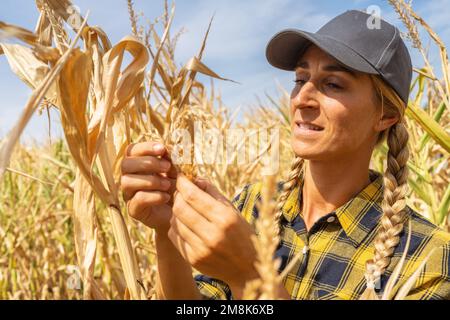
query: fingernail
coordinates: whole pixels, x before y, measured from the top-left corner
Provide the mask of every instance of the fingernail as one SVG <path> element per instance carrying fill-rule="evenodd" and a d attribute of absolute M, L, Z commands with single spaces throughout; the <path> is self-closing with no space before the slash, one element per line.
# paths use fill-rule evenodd
<path fill-rule="evenodd" d="M 162 144 L 158 143 L 154 145 L 153 144 L 153 149 L 155 152 L 159 152 L 164 150 L 164 146 Z"/>
<path fill-rule="evenodd" d="M 167 180 L 162 180 L 161 185 L 163 189 L 168 189 L 170 187 L 171 183 Z"/>
<path fill-rule="evenodd" d="M 164 171 L 168 171 L 169 170 L 171 166 L 170 162 L 166 161 L 167 160 L 163 160 L 162 162 L 161 160 L 161 167 Z"/>

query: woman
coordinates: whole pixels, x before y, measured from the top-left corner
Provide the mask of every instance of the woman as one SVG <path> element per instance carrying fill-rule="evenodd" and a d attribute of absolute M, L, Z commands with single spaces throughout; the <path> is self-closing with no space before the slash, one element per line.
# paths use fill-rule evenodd
<path fill-rule="evenodd" d="M 296 83 L 291 96 L 292 147 L 296 155 L 288 178 L 279 188 L 278 214 L 281 240 L 276 253 L 282 260 L 280 272 L 298 252 L 303 252 L 303 258 L 286 277 L 279 289 L 280 297 L 288 299 L 349 299 L 372 298 L 383 293 L 389 276 L 397 264 L 405 248 L 410 225 L 412 235 L 405 266 L 393 293 L 409 278 L 426 256 L 432 253 L 424 272 L 408 295 L 408 299 L 450 299 L 450 236 L 423 218 L 404 203 L 407 189 L 408 134 L 404 119 L 412 73 L 410 57 L 397 29 L 381 19 L 377 28 L 372 28 L 368 22 L 372 17 L 360 11 L 348 11 L 333 19 L 315 34 L 291 29 L 278 33 L 269 43 L 266 54 L 270 63 L 280 69 L 295 71 Z M 122 165 L 122 189 L 128 204 L 129 214 L 155 230 L 159 277 L 159 296 L 168 299 L 241 299 L 246 282 L 258 276 L 254 267 L 255 253 L 251 240 L 254 231 L 253 224 L 258 214 L 255 204 L 261 189 L 261 183 L 247 185 L 231 204 L 217 189 L 205 180 L 198 180 L 192 183 L 182 175 L 177 176 L 169 161 L 164 146 L 157 143 L 143 143 L 130 146 Z M 368 168 L 374 148 L 387 139 L 389 150 L 385 176 Z M 200 272 L 193 279 L 192 266 Z"/>

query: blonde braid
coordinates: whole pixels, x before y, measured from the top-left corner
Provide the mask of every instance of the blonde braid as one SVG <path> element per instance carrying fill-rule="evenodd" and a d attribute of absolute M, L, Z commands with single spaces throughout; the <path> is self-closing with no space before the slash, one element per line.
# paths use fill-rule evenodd
<path fill-rule="evenodd" d="M 409 156 L 408 141 L 409 135 L 405 125 L 402 121 L 389 128 L 388 141 L 389 150 L 387 158 L 387 167 L 384 177 L 384 190 L 382 206 L 383 215 L 380 221 L 381 225 L 380 229 L 374 241 L 375 249 L 374 259 L 367 261 L 366 272 L 367 288 L 360 299 L 377 299 L 375 292 L 375 286 L 380 280 L 381 275 L 384 273 L 390 262 L 395 249 L 399 242 L 401 233 L 404 226 L 406 214 L 406 202 L 408 170 L 407 164 Z"/>
<path fill-rule="evenodd" d="M 303 175 L 304 159 L 296 156 L 293 161 L 291 165 L 291 169 L 287 179 L 283 184 L 283 188 L 280 195 L 277 200 L 276 213 L 275 221 L 277 222 L 277 226 L 279 227 L 278 231 L 278 235 L 282 234 L 281 233 L 280 221 L 282 214 L 282 209 L 286 202 L 290 194 L 300 181 L 301 176 Z"/>

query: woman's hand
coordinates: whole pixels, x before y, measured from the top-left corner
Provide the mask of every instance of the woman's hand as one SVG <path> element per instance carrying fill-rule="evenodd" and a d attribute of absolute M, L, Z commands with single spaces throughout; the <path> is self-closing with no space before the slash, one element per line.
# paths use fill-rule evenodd
<path fill-rule="evenodd" d="M 127 149 L 126 155 L 121 165 L 122 172 L 121 181 L 121 187 L 125 201 L 127 202 L 128 212 L 130 216 L 140 221 L 149 227 L 162 234 L 167 233 L 170 226 L 169 222 L 172 215 L 170 203 L 171 198 L 175 189 L 176 170 L 168 160 L 167 152 L 165 148 L 162 144 L 155 142 L 144 142 L 130 145 Z"/>
<path fill-rule="evenodd" d="M 231 289 L 242 290 L 246 282 L 257 277 L 257 272 L 254 266 L 256 253 L 250 237 L 255 234 L 252 227 L 242 217 L 234 207 L 215 187 L 205 180 L 197 179 L 194 184 L 184 176 L 180 174 L 177 179 L 173 208 L 173 213 L 168 234 L 170 239 L 181 254 L 195 269 L 204 274 L 223 281 L 229 285 Z"/>

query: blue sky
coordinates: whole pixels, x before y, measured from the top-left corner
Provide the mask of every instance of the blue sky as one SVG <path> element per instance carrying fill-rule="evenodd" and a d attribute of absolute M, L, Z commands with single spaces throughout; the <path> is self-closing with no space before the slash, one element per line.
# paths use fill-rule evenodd
<path fill-rule="evenodd" d="M 285 28 L 297 28 L 314 32 L 335 16 L 349 9 L 365 10 L 369 5 L 378 5 L 381 9 L 382 18 L 404 30 L 394 11 L 384 0 L 343 0 L 339 1 L 325 0 L 221 0 L 177 0 L 173 32 L 177 31 L 184 27 L 185 31 L 179 42 L 176 56 L 177 64 L 183 64 L 191 57 L 196 54 L 211 17 L 215 13 L 215 18 L 207 45 L 203 61 L 211 68 L 222 76 L 238 81 L 241 85 L 228 82 L 215 82 L 216 87 L 221 90 L 224 103 L 231 109 L 239 107 L 243 110 L 256 103 L 256 96 L 264 97 L 265 92 L 273 95 L 277 95 L 277 82 L 288 89 L 292 86 L 293 74 L 272 68 L 265 59 L 265 46 L 272 35 Z M 126 0 L 74 0 L 83 14 L 90 9 L 89 24 L 100 25 L 107 33 L 114 44 L 130 32 Z M 0 137 L 5 135 L 17 120 L 31 91 L 11 72 L 4 56 L 0 56 Z M 414 0 L 414 8 L 431 26 L 441 37 L 446 45 L 450 43 L 450 0 Z M 33 30 L 37 19 L 38 13 L 32 0 L 2 0 L 0 15 L 0 21 L 16 24 Z M 42 142 L 49 136 L 47 117 L 35 115 L 23 135 L 23 140 L 28 141 L 32 139 Z M 146 17 L 153 20 L 163 12 L 163 0 L 134 0 L 136 11 L 143 11 Z M 52 137 L 62 135 L 57 114 L 52 112 Z M 415 49 L 411 49 L 414 67 L 421 67 L 423 63 Z M 440 60 L 433 49 L 430 54 L 434 63 Z M 208 79 L 203 79 L 208 84 Z"/>

